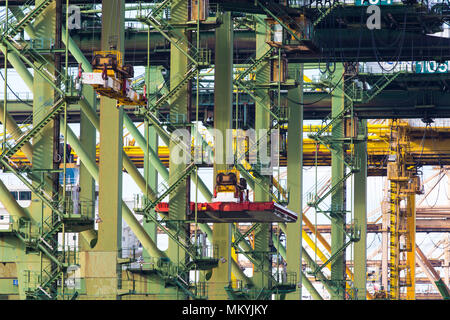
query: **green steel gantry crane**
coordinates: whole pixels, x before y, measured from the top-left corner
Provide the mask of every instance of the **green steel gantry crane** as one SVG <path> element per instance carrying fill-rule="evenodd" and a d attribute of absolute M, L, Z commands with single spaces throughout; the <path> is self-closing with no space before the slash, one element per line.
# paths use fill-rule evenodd
<path fill-rule="evenodd" d="M 322 253 L 303 230 L 303 222 L 314 228 L 303 214 L 302 197 L 303 75 L 302 53 L 317 58 L 317 52 L 330 49 L 321 46 L 320 31 L 345 10 L 349 17 L 357 16 L 357 8 L 336 3 L 324 8 L 302 8 L 298 1 L 243 1 L 233 9 L 225 1 L 183 0 L 144 1 L 134 8 L 136 20 L 147 28 L 146 74 L 134 82 L 146 91 L 148 104 L 137 108 L 117 107 L 117 101 L 101 95 L 98 116 L 96 92 L 69 74 L 75 60 L 82 72 L 92 72 L 92 66 L 72 39 L 68 23 L 68 1 L 32 0 L 11 8 L 6 0 L 4 15 L 0 19 L 0 49 L 4 52 L 5 80 L 5 100 L 1 111 L 4 128 L 13 139 L 4 140 L 0 161 L 3 171 L 13 174 L 32 192 L 32 206 L 24 209 L 13 199 L 6 186 L 0 181 L 0 201 L 11 216 L 8 228 L 0 231 L 0 262 L 15 264 L 19 290 L 12 289 L 0 282 L 0 294 L 32 299 L 132 299 L 154 293 L 162 299 L 301 299 L 303 285 L 316 300 L 323 298 L 310 281 L 303 267 L 303 260 L 333 299 L 364 299 L 373 297 L 366 291 L 366 217 L 367 139 L 366 120 L 358 117 L 356 106 L 367 105 L 406 72 L 381 73 L 368 87 L 359 86 L 358 77 L 365 77 L 351 61 L 341 60 L 323 82 L 331 98 L 331 113 L 324 121 L 325 125 L 309 137 L 330 150 L 332 159 L 331 181 L 328 189 L 316 190 L 309 197 L 308 205 L 331 220 L 331 246 L 322 238 L 318 238 L 330 252 L 328 256 Z M 235 168 L 246 179 L 254 194 L 254 201 L 272 201 L 285 206 L 298 214 L 298 222 L 277 224 L 286 237 L 283 243 L 269 221 L 253 221 L 246 232 L 240 233 L 238 223 L 230 221 L 208 224 L 188 217 L 190 199 L 200 193 L 210 202 L 213 195 L 198 173 L 203 163 L 191 157 L 191 142 L 209 155 L 219 156 L 221 150 L 211 149 L 198 131 L 199 97 L 203 69 L 214 67 L 214 129 L 224 135 L 227 129 L 243 129 L 239 123 L 239 100 L 244 95 L 255 104 L 252 130 L 266 132 L 239 153 L 236 146 L 233 164 L 216 158 L 214 173 Z M 23 132 L 9 113 L 6 96 L 9 64 L 15 68 L 33 93 L 32 128 Z M 113 48 L 126 56 L 125 0 L 103 1 L 100 12 L 102 17 L 100 50 Z M 249 163 L 249 156 L 267 142 L 279 152 L 278 141 L 279 129 L 287 123 L 289 140 L 287 155 L 287 187 L 283 188 L 273 169 L 260 161 Z M 238 65 L 243 70 L 234 78 L 234 10 L 251 16 L 255 39 L 254 54 Z M 153 78 L 150 45 L 157 34 L 170 49 L 169 76 L 166 91 L 158 91 Z M 74 200 L 75 191 L 67 181 L 66 143 L 75 150 L 80 159 L 80 201 Z M 123 126 L 127 129 L 145 153 L 143 175 L 123 150 Z M 122 199 L 122 173 L 125 169 L 144 195 L 132 211 Z M 130 227 L 144 248 L 143 260 L 126 253 L 128 248 L 122 248 L 122 218 Z M 81 111 L 79 139 L 68 125 L 67 112 L 69 105 L 78 105 Z M 157 154 L 158 136 L 169 148 L 169 171 L 162 163 Z M 254 265 L 253 277 L 247 276 L 240 267 L 236 255 L 242 255 Z M 10 158 L 21 149 L 33 166 L 17 166 Z M 168 249 L 163 251 L 157 247 L 157 228 L 168 236 Z M 353 175 L 353 213 L 346 202 L 347 183 Z M 346 268 L 346 249 L 353 245 L 355 266 L 353 270 Z M 74 248 L 64 242 L 68 233 L 79 233 L 79 245 Z M 145 135 L 136 128 L 130 116 L 145 120 Z M 214 31 L 214 46 L 201 38 L 202 31 Z M 155 208 L 168 198 L 169 214 L 158 213 Z M 188 163 L 179 163 L 173 154 L 181 150 L 189 157 Z M 95 161 L 96 131 L 100 134 L 99 166 Z M 188 132 L 188 141 L 181 141 L 173 134 L 181 130 Z M 323 261 L 321 265 L 305 250 L 309 245 Z M 64 136 L 62 160 L 56 160 L 60 144 L 60 135 Z M 209 244 L 199 242 L 201 233 L 207 237 Z M 145 217 L 142 225 L 133 212 Z M 34 40 L 49 39 L 39 47 Z M 329 196 L 332 200 L 328 209 L 323 208 Z M 287 267 L 280 271 L 280 260 Z M 99 186 L 96 206 L 96 182 Z M 158 186 L 158 176 L 165 180 Z"/>

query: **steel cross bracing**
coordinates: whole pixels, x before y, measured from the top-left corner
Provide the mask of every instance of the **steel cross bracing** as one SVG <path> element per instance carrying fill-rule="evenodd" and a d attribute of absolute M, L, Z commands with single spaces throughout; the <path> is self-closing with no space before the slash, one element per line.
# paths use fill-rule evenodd
<path fill-rule="evenodd" d="M 34 9 L 31 9 L 22 19 L 18 21 L 15 19 L 10 19 L 7 27 L 4 23 L 0 23 L 0 28 L 2 33 L 2 37 L 6 34 L 14 38 L 18 33 L 22 31 L 41 13 L 55 0 L 45 0 L 35 6 L 35 0 L 30 0 L 24 4 L 24 7 L 29 7 L 34 6 Z"/>
<path fill-rule="evenodd" d="M 25 278 L 26 296 L 30 299 L 57 299 L 61 293 L 57 291 L 57 287 L 53 286 L 54 282 L 66 271 L 68 266 L 77 263 L 77 258 L 76 251 L 70 248 L 59 248 L 58 240 L 54 237 L 57 233 L 62 231 L 64 222 L 57 215 L 52 215 L 46 218 L 41 227 L 35 227 L 30 220 L 20 219 L 12 226 L 11 231 L 15 236 L 25 244 L 27 252 L 40 252 L 50 259 L 51 263 L 43 267 L 40 274 L 34 273 L 28 271 Z"/>
<path fill-rule="evenodd" d="M 4 168 L 16 176 L 47 206 L 52 210 L 52 214 L 45 220 L 36 233 L 33 229 L 31 221 L 22 219 L 17 225 L 13 232 L 26 246 L 28 251 L 42 252 L 51 262 L 45 266 L 41 265 L 41 274 L 37 275 L 29 272 L 26 278 L 28 287 L 25 291 L 27 298 L 34 299 L 56 299 L 59 295 L 56 281 L 66 271 L 72 256 L 72 262 L 76 262 L 75 253 L 63 248 L 60 253 L 56 234 L 64 230 L 64 225 L 68 223 L 77 225 L 93 219 L 93 217 L 86 217 L 81 214 L 74 215 L 70 212 L 73 208 L 66 199 L 56 201 L 43 190 L 44 178 L 38 186 L 29 182 L 23 175 L 25 173 L 35 181 L 37 180 L 33 173 L 10 165 L 10 158 L 34 137 L 41 132 L 46 125 L 60 115 L 69 101 L 74 101 L 78 99 L 78 95 L 70 78 L 66 78 L 63 74 L 56 71 L 50 61 L 43 56 L 28 42 L 14 39 L 16 35 L 24 29 L 54 1 L 48 0 L 42 2 L 29 11 L 20 21 L 13 21 L 7 25 L 3 24 L 0 41 L 11 51 L 17 54 L 21 59 L 47 82 L 51 85 L 57 94 L 55 98 L 56 102 L 49 101 L 46 103 L 52 106 L 46 115 L 31 129 L 17 138 L 14 144 L 7 144 L 0 157 L 0 162 Z"/>
<path fill-rule="evenodd" d="M 269 288 L 263 288 L 266 294 L 275 293 L 275 291 L 279 293 L 287 293 L 295 291 L 296 275 L 295 273 L 290 273 L 289 282 L 286 276 L 285 279 L 278 277 L 274 276 L 271 271 L 265 270 L 263 265 L 264 263 L 262 258 L 257 256 L 262 256 L 266 257 L 271 252 L 256 252 L 255 250 L 249 251 L 242 250 L 239 246 L 239 242 L 244 241 L 247 236 L 262 225 L 258 223 L 256 223 L 243 234 L 241 234 L 238 228 L 234 228 L 234 232 L 236 239 L 232 244 L 233 248 L 234 248 L 236 253 L 242 254 L 266 277 L 270 280 Z M 292 278 L 295 278 L 292 282 Z"/>
<path fill-rule="evenodd" d="M 155 201 L 150 201 L 143 209 L 137 208 L 135 210 L 136 213 L 144 214 L 145 216 L 149 216 L 155 207 L 167 197 L 171 195 L 181 183 L 187 179 L 194 170 L 196 170 L 196 166 L 194 162 L 191 162 L 181 174 L 179 174 L 174 183 L 168 186 L 164 184 L 164 190 L 161 194 Z"/>
<path fill-rule="evenodd" d="M 187 71 L 182 75 L 172 76 L 170 80 L 178 82 L 172 85 L 170 90 L 163 96 L 150 100 L 146 108 L 139 108 L 138 113 L 146 118 L 150 123 L 156 127 L 157 131 L 167 145 L 172 141 L 177 146 L 182 148 L 185 153 L 191 156 L 191 143 L 179 140 L 172 135 L 177 128 L 186 124 L 186 119 L 173 119 L 170 115 L 167 119 L 158 111 L 179 93 L 195 76 L 199 77 L 199 70 L 210 65 L 210 51 L 193 46 L 182 32 L 179 25 L 173 26 L 170 21 L 171 10 L 170 6 L 174 1 L 165 0 L 148 14 L 144 15 L 140 9 L 138 20 L 156 30 L 188 59 Z M 165 226 L 156 218 L 154 210 L 156 205 L 175 192 L 178 186 L 188 178 L 197 168 L 197 163 L 191 161 L 182 173 L 176 176 L 173 183 L 169 185 L 164 185 L 164 190 L 156 200 L 148 202 L 143 209 L 136 210 L 136 212 L 141 213 L 148 219 L 152 221 L 158 226 L 191 258 L 187 264 L 180 263 L 176 265 L 172 264 L 167 269 L 159 268 L 159 274 L 168 283 L 176 286 L 182 290 L 185 294 L 194 299 L 206 299 L 206 287 L 195 284 L 194 289 L 179 275 L 188 273 L 191 269 L 202 270 L 202 268 L 210 269 L 217 266 L 218 259 L 214 257 L 210 258 L 202 256 L 202 253 L 197 250 L 197 246 L 186 241 L 183 229 L 184 222 L 171 219 L 163 219 L 167 222 Z M 160 118 L 166 119 L 161 123 Z M 202 141 L 203 146 L 206 141 Z"/>
<path fill-rule="evenodd" d="M 183 54 L 190 60 L 185 74 L 181 76 L 179 82 L 166 94 L 155 101 L 149 102 L 149 106 L 145 108 L 139 108 L 138 113 L 145 116 L 151 123 L 157 127 L 159 132 L 167 141 L 171 140 L 178 143 L 171 137 L 171 133 L 178 128 L 176 127 L 182 124 L 178 121 L 173 122 L 170 116 L 162 123 L 159 118 L 165 118 L 158 110 L 168 102 L 173 97 L 192 79 L 198 74 L 199 69 L 209 66 L 210 62 L 210 51 L 202 49 L 197 50 L 177 28 L 171 25 L 169 21 L 170 17 L 170 8 L 171 0 L 166 0 L 147 14 L 143 14 L 141 9 L 137 19 L 142 22 L 156 29 L 161 34 Z M 177 185 L 190 175 L 186 175 L 182 180 L 176 181 L 173 185 Z M 182 146 L 185 147 L 185 151 L 190 151 L 190 147 L 183 143 Z M 172 192 L 175 188 L 169 187 L 168 193 Z M 188 46 L 188 51 L 184 50 L 181 46 Z M 194 165 L 188 168 L 195 169 L 196 165 Z M 164 124 L 168 128 L 164 129 Z"/>
<path fill-rule="evenodd" d="M 331 151 L 336 151 L 338 157 L 340 157 L 349 170 L 343 177 L 343 178 L 331 187 L 330 190 L 320 197 L 311 193 L 308 196 L 309 200 L 307 204 L 314 208 L 320 212 L 330 212 L 331 216 L 339 217 L 341 214 L 334 208 L 325 211 L 320 208 L 319 205 L 321 203 L 338 188 L 343 185 L 348 178 L 355 172 L 359 171 L 359 166 L 357 165 L 357 161 L 353 155 L 349 155 L 342 149 L 343 142 L 342 140 L 336 141 L 331 135 L 324 135 L 330 126 L 327 125 L 315 134 L 310 134 L 309 137 L 328 148 Z M 352 102 L 346 99 L 347 105 L 341 113 L 335 117 L 331 118 L 330 124 L 336 124 L 344 121 L 348 112 L 352 110 L 353 104 Z"/>
<path fill-rule="evenodd" d="M 400 71 L 384 75 L 374 84 L 370 90 L 357 89 L 353 82 L 351 85 L 344 85 L 345 106 L 339 114 L 333 117 L 331 114 L 326 118 L 327 124 L 321 128 L 315 133 L 310 133 L 308 137 L 323 145 L 331 151 L 335 151 L 344 162 L 345 165 L 349 168 L 349 172 L 336 185 L 332 186 L 331 191 L 320 197 L 310 194 L 308 204 L 318 210 L 322 211 L 319 207 L 320 203 L 331 194 L 334 189 L 341 185 L 355 172 L 359 171 L 360 167 L 357 160 L 354 156 L 343 151 L 342 144 L 346 142 L 351 144 L 359 137 L 351 138 L 344 138 L 344 140 L 336 141 L 330 133 L 331 128 L 339 123 L 343 123 L 346 118 L 350 119 L 352 128 L 357 125 L 353 117 L 353 107 L 355 102 L 367 103 L 371 100 L 400 75 L 404 71 Z"/>
<path fill-rule="evenodd" d="M 14 145 L 9 145 L 8 143 L 8 148 L 4 150 L 0 155 L 0 159 L 9 158 L 22 148 L 22 146 L 28 142 L 40 132 L 51 120 L 55 119 L 64 108 L 65 104 L 65 100 L 61 98 L 52 106 L 49 112 L 38 124 L 34 126 L 28 131 L 23 133 L 16 141 Z"/>
<path fill-rule="evenodd" d="M 281 124 L 286 120 L 282 118 L 282 108 L 278 106 L 274 105 L 268 110 L 265 106 L 264 100 L 269 96 L 267 94 L 265 99 L 253 93 L 249 85 L 244 82 L 244 79 L 250 75 L 253 71 L 265 61 L 269 60 L 276 48 L 270 47 L 262 56 L 255 60 L 250 57 L 247 64 L 251 64 L 233 80 L 234 85 L 248 94 L 256 102 L 260 102 L 263 107 L 269 112 L 272 117 L 272 123 L 265 136 L 261 137 L 250 146 L 247 149 L 240 157 L 235 159 L 235 166 L 245 177 L 250 179 L 255 183 L 261 186 L 264 185 L 264 181 L 267 180 L 267 176 L 261 174 L 263 166 L 259 161 L 255 164 L 248 163 L 245 159 L 249 156 L 250 152 L 253 152 L 257 150 L 261 143 L 267 142 L 273 130 L 279 129 Z M 279 195 L 274 194 L 273 191 L 262 188 L 262 190 L 267 191 L 271 198 L 277 202 L 285 204 L 287 200 L 285 196 L 283 200 Z M 278 50 L 278 55 L 280 54 L 280 50 Z"/>
<path fill-rule="evenodd" d="M 358 159 L 354 156 L 352 151 L 348 155 L 346 150 L 356 142 L 360 133 L 353 115 L 353 100 L 348 91 L 348 86 L 345 82 L 345 77 L 347 73 L 346 67 L 344 67 L 344 71 L 341 78 L 335 84 L 336 88 L 342 80 L 343 82 L 342 87 L 343 105 L 342 110 L 337 114 L 328 116 L 329 123 L 321 129 L 316 134 L 311 134 L 308 136 L 319 144 L 323 144 L 327 148 L 339 158 L 347 169 L 339 180 L 334 182 L 329 191 L 321 196 L 313 193 L 308 194 L 308 205 L 315 208 L 316 212 L 320 212 L 326 215 L 331 220 L 335 219 L 345 226 L 345 218 L 347 211 L 339 207 L 332 203 L 330 208 L 326 210 L 321 209 L 319 204 L 336 191 L 344 187 L 346 180 L 354 173 L 359 171 Z M 335 250 L 333 255 L 318 268 L 313 271 L 314 276 L 321 271 L 325 266 L 342 255 L 346 248 L 352 243 L 360 240 L 357 230 L 353 230 L 348 234 L 345 227 L 343 231 L 350 240 L 342 244 L 342 246 Z M 333 134 L 329 135 L 329 128 L 334 127 L 342 126 L 344 129 L 348 121 L 350 121 L 350 133 L 344 131 L 344 136 L 336 138 Z M 353 286 L 345 282 L 345 286 L 341 283 L 337 283 L 333 280 L 328 283 L 339 296 L 342 290 L 347 290 Z M 365 133 L 362 138 L 365 139 Z M 351 294 L 347 295 L 351 298 Z"/>

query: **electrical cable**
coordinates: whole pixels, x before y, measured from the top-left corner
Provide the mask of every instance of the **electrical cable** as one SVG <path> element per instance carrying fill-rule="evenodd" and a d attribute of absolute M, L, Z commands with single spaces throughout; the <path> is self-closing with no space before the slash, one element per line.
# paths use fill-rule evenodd
<path fill-rule="evenodd" d="M 19 101 L 24 104 L 28 106 L 33 107 L 33 105 L 28 103 L 28 102 L 23 101 L 15 92 L 14 89 L 13 91 L 7 82 L 6 84 L 8 88 L 13 94 L 17 99 Z M 0 71 L 0 75 L 3 80 L 4 82 L 5 80 L 5 79 L 2 73 Z M 5 99 L 7 99 L 7 93 L 5 93 Z"/>
<path fill-rule="evenodd" d="M 434 248 L 442 250 L 444 250 L 450 245 L 442 245 L 442 247 L 438 245 L 435 243 L 434 242 L 430 237 L 429 239 L 430 241 L 434 247 Z"/>
<path fill-rule="evenodd" d="M 425 197 L 425 200 L 427 204 L 430 208 L 434 208 L 436 206 L 438 199 L 439 201 L 440 196 L 440 192 L 441 184 L 443 184 L 439 181 L 441 178 L 441 176 L 439 176 L 438 179 L 439 183 L 438 181 L 438 194 L 436 198 L 435 202 L 431 207 L 428 202 L 428 197 Z"/>
<path fill-rule="evenodd" d="M 398 64 L 400 59 L 401 53 L 403 49 L 403 45 L 405 37 L 406 31 L 406 10 L 405 12 L 403 24 L 403 31 L 400 33 L 401 39 L 400 45 L 398 47 L 398 54 L 393 67 L 389 70 L 385 69 L 379 62 L 392 60 L 394 59 L 386 59 L 380 58 L 379 52 L 375 41 L 374 31 L 372 29 L 371 31 L 372 49 L 375 57 L 377 61 L 377 63 L 382 70 L 386 72 L 390 72 L 394 70 Z M 396 42 L 395 40 L 394 43 Z"/>
<path fill-rule="evenodd" d="M 422 166 L 421 164 L 422 154 L 423 156 L 424 144 L 425 138 L 428 127 L 428 123 L 425 129 L 421 142 L 421 147 L 422 145 L 421 151 L 417 165 L 416 165 L 417 167 Z"/>

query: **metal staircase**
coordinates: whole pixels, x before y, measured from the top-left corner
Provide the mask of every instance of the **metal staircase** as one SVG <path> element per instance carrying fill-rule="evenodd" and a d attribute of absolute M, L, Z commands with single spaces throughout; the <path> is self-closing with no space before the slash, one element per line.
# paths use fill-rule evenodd
<path fill-rule="evenodd" d="M 360 235 L 357 226 L 352 226 L 349 231 L 346 226 L 346 219 L 347 211 L 344 205 L 332 202 L 328 208 L 324 209 L 322 207 L 325 199 L 331 197 L 338 192 L 344 187 L 347 180 L 356 172 L 360 171 L 360 160 L 354 154 L 354 148 L 351 146 L 365 138 L 365 132 L 362 132 L 357 125 L 358 120 L 354 117 L 353 110 L 354 102 L 352 93 L 349 89 L 347 84 L 344 82 L 342 92 L 344 103 L 340 111 L 334 114 L 332 113 L 324 120 L 325 124 L 317 132 L 308 134 L 308 137 L 317 142 L 317 151 L 320 144 L 323 145 L 332 152 L 335 157 L 341 160 L 344 166 L 345 170 L 340 178 L 332 183 L 330 188 L 325 192 L 319 193 L 316 185 L 316 191 L 307 193 L 307 205 L 314 208 L 316 212 L 321 213 L 332 221 L 336 221 L 338 226 L 343 226 L 343 231 L 345 239 L 343 245 L 336 249 L 330 257 L 320 266 L 315 266 L 311 273 L 315 277 L 327 284 L 332 293 L 339 295 L 344 292 L 346 292 L 351 285 L 347 282 L 332 281 L 325 278 L 321 273 L 323 269 L 333 261 L 344 254 L 347 247 L 353 243 L 359 241 Z M 338 130 L 336 135 L 333 129 Z"/>
<path fill-rule="evenodd" d="M 79 97 L 71 78 L 54 69 L 53 63 L 34 48 L 31 42 L 16 38 L 30 23 L 50 5 L 55 1 L 53 0 L 45 0 L 36 5 L 34 0 L 30 0 L 24 5 L 28 11 L 20 21 L 12 19 L 2 25 L 0 41 L 9 50 L 17 54 L 27 67 L 32 68 L 35 76 L 39 75 L 55 90 L 55 97 L 44 104 L 47 108 L 41 108 L 39 112 L 33 115 L 40 118 L 32 128 L 24 133 L 16 134 L 17 138 L 13 142 L 6 145 L 0 157 L 0 163 L 4 170 L 12 173 L 22 181 L 27 188 L 41 200 L 43 205 L 51 210 L 49 216 L 39 225 L 25 219 L 20 219 L 11 232 L 25 244 L 26 253 L 38 253 L 47 258 L 47 262 L 41 264 L 41 272 L 27 271 L 25 282 L 27 299 L 57 299 L 60 295 L 57 288 L 63 288 L 65 284 L 57 284 L 61 276 L 65 272 L 73 256 L 72 262 L 76 263 L 75 252 L 65 248 L 60 248 L 58 242 L 58 233 L 67 231 L 74 225 L 81 221 L 85 223 L 86 217 L 81 214 L 68 212 L 74 208 L 67 199 L 60 199 L 60 190 L 55 190 L 46 181 L 50 171 L 44 170 L 40 183 L 35 173 L 27 168 L 18 167 L 10 160 L 13 155 L 40 133 L 45 126 L 61 114 L 67 102 L 75 102 Z M 50 194 L 56 193 L 55 198 Z"/>
<path fill-rule="evenodd" d="M 271 116 L 271 124 L 265 136 L 261 137 L 251 145 L 247 147 L 246 152 L 242 154 L 239 158 L 235 158 L 235 166 L 246 179 L 250 179 L 255 183 L 261 186 L 267 185 L 269 183 L 267 175 L 263 174 L 264 165 L 257 159 L 257 163 L 251 164 L 246 161 L 246 159 L 251 152 L 256 152 L 262 143 L 267 143 L 273 131 L 278 129 L 285 119 L 282 116 L 282 108 L 278 106 L 271 101 L 271 107 L 269 108 L 265 107 L 266 103 L 264 98 L 262 98 L 253 92 L 254 88 L 243 80 L 247 77 L 264 62 L 270 58 L 275 50 L 275 47 L 271 47 L 257 59 L 249 58 L 245 64 L 249 65 L 246 69 L 237 76 L 233 81 L 234 85 L 249 95 L 256 103 L 260 103 L 267 111 Z M 285 197 L 280 197 L 280 194 L 275 194 L 271 189 L 268 193 L 273 200 L 279 203 L 287 204 L 288 199 Z M 263 187 L 263 190 L 268 189 Z"/>
<path fill-rule="evenodd" d="M 170 23 L 170 8 L 171 0 L 165 0 L 157 7 L 145 15 L 141 9 L 138 13 L 137 20 L 154 28 L 173 45 L 184 55 L 188 58 L 189 62 L 186 73 L 178 78 L 179 80 L 170 90 L 169 92 L 155 101 L 149 102 L 149 108 L 143 112 L 148 114 L 157 110 L 163 106 L 173 97 L 196 75 L 198 70 L 206 67 L 210 65 L 211 57 L 211 52 L 206 49 L 199 49 L 190 43 L 184 34 Z M 160 15 L 165 12 L 165 16 Z"/>
<path fill-rule="evenodd" d="M 62 285 L 58 285 L 57 281 L 71 263 L 77 263 L 75 251 L 67 250 L 59 248 L 57 234 L 62 231 L 63 223 L 56 214 L 47 217 L 43 222 L 42 226 L 37 230 L 32 226 L 31 221 L 21 219 L 13 231 L 16 235 L 25 245 L 28 252 L 41 252 L 51 261 L 46 265 L 41 265 L 41 272 L 37 274 L 27 270 L 26 284 L 27 284 L 26 294 L 28 299 L 41 299 L 52 300 L 59 297 L 58 287 L 62 287 Z"/>
<path fill-rule="evenodd" d="M 154 28 L 192 62 L 197 68 L 208 65 L 209 61 L 202 60 L 202 55 L 200 51 L 188 41 L 184 34 L 170 23 L 170 14 L 168 11 L 165 17 L 160 16 L 164 9 L 168 10 L 169 3 L 170 5 L 172 0 L 166 0 L 148 14 L 142 14 L 141 10 L 137 16 L 137 20 Z M 186 46 L 187 50 L 183 49 L 182 46 Z"/>
<path fill-rule="evenodd" d="M 150 105 L 149 109 L 145 112 L 152 112 L 159 109 L 160 108 L 166 104 L 183 86 L 187 84 L 189 80 L 190 80 L 195 76 L 197 72 L 197 68 L 191 64 L 191 65 L 186 73 L 173 89 L 172 89 L 167 93 L 154 102 L 154 104 Z"/>
<path fill-rule="evenodd" d="M 311 273 L 316 277 L 318 273 L 322 271 L 323 269 L 324 268 L 338 257 L 343 254 L 344 250 L 351 244 L 354 242 L 358 242 L 360 240 L 361 230 L 357 227 L 354 225 L 350 228 L 349 232 L 346 232 L 349 239 L 345 244 L 341 247 L 324 263 L 320 266 L 319 266 Z"/>
<path fill-rule="evenodd" d="M 18 21 L 15 19 L 11 19 L 6 27 L 3 22 L 1 29 L 4 37 L 5 33 L 11 37 L 15 37 L 19 33 L 25 29 L 31 22 L 51 4 L 55 0 L 44 0 L 39 4 L 35 6 L 35 0 L 30 0 L 24 4 L 24 7 L 29 7 L 34 6 L 34 8 L 29 11 L 22 19 Z"/>
<path fill-rule="evenodd" d="M 164 190 L 159 194 L 158 198 L 154 201 L 150 201 L 145 207 L 141 209 L 136 207 L 134 212 L 143 214 L 147 217 L 153 209 L 168 196 L 173 193 L 180 184 L 187 179 L 190 175 L 196 168 L 195 163 L 190 163 L 182 173 L 177 176 L 176 180 L 173 184 L 169 185 L 163 184 Z"/>
<path fill-rule="evenodd" d="M 191 283 L 186 281 L 181 275 L 189 271 L 182 263 L 176 264 L 172 263 L 169 259 L 163 258 L 158 260 L 158 265 L 156 269 L 157 274 L 164 280 L 166 286 L 173 286 L 177 287 L 188 296 L 194 300 L 207 300 L 207 288 L 205 282 Z"/>
<path fill-rule="evenodd" d="M 17 139 L 16 138 L 15 144 L 4 150 L 0 156 L 0 159 L 9 158 L 11 157 L 18 151 L 28 142 L 40 132 L 51 120 L 55 119 L 64 108 L 64 99 L 61 98 L 51 107 L 48 113 L 39 123 L 32 127 L 29 131 L 25 132 Z"/>
<path fill-rule="evenodd" d="M 251 65 L 241 73 L 240 73 L 238 77 L 234 80 L 236 85 L 240 85 L 243 80 L 249 75 L 259 66 L 260 66 L 262 62 L 269 58 L 273 51 L 274 51 L 275 47 L 270 47 L 261 57 L 255 60 L 253 58 L 249 58 L 248 62 L 251 62 Z"/>
<path fill-rule="evenodd" d="M 33 47 L 31 43 L 23 40 L 17 40 L 8 34 L 5 34 L 0 40 L 8 49 L 17 54 L 20 58 L 28 67 L 33 69 L 35 73 L 40 76 L 51 85 L 58 95 L 57 100 L 61 98 L 72 103 L 76 102 L 80 98 L 80 94 L 74 84 L 73 80 L 70 76 L 66 78 L 66 75 L 54 69 L 53 63 L 45 57 L 37 50 Z"/>
<path fill-rule="evenodd" d="M 283 272 L 274 274 L 271 270 L 264 270 L 264 264 L 270 264 L 269 256 L 272 252 L 258 252 L 252 251 L 248 252 L 240 249 L 239 243 L 242 241 L 254 231 L 262 225 L 258 223 L 254 223 L 243 235 L 239 232 L 238 228 L 234 228 L 234 234 L 235 240 L 232 245 L 236 253 L 243 254 L 255 267 L 264 277 L 268 279 L 268 287 L 259 289 L 252 289 L 246 288 L 244 293 L 242 286 L 238 286 L 239 290 L 232 289 L 232 286 L 224 287 L 228 294 L 233 299 L 267 299 L 271 294 L 275 293 L 284 294 L 292 292 L 296 290 L 296 273 L 289 273 Z"/>
<path fill-rule="evenodd" d="M 310 40 L 303 37 L 307 33 L 304 26 L 300 24 L 292 18 L 288 12 L 283 7 L 276 3 L 271 1 L 262 1 L 256 0 L 257 5 L 261 7 L 266 14 L 271 17 L 275 20 L 296 40 L 301 43 L 305 40 Z"/>
<path fill-rule="evenodd" d="M 398 71 L 393 73 L 385 73 L 381 74 L 378 80 L 373 84 L 369 90 L 365 90 L 357 87 L 354 83 L 353 86 L 349 88 L 348 93 L 349 97 L 356 103 L 362 103 L 364 104 L 369 102 L 380 93 L 401 74 L 405 73 L 405 71 Z"/>
<path fill-rule="evenodd" d="M 358 137 L 344 137 L 337 139 L 331 134 L 332 127 L 344 126 L 346 121 L 351 121 L 351 128 L 353 129 L 356 124 L 354 123 L 353 112 L 353 104 L 354 102 L 347 86 L 344 86 L 344 106 L 338 114 L 334 115 L 330 114 L 324 121 L 328 122 L 317 132 L 308 134 L 308 137 L 318 143 L 323 145 L 343 161 L 345 166 L 350 170 L 323 195 L 319 197 L 319 196 L 312 193 L 308 194 L 308 205 L 315 208 L 318 212 L 329 212 L 333 216 L 339 216 L 339 214 L 333 211 L 337 208 L 332 208 L 329 210 L 322 210 L 319 206 L 326 198 L 335 192 L 338 188 L 342 186 L 349 177 L 354 173 L 360 171 L 360 166 L 359 162 L 352 153 L 349 154 L 344 147 L 347 144 L 352 144 L 356 141 Z M 338 209 L 337 211 L 342 211 Z"/>
<path fill-rule="evenodd" d="M 319 12 L 319 16 L 314 20 L 313 24 L 314 28 L 316 26 L 333 11 L 336 7 L 340 5 L 338 1 L 335 2 L 334 2 L 327 8 L 323 9 L 317 8 L 318 12 Z"/>

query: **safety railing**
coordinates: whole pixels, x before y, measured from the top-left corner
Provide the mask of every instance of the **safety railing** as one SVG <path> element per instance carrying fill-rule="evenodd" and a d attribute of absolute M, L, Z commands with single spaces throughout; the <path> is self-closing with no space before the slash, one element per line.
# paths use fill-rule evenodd
<path fill-rule="evenodd" d="M 272 278 L 277 281 L 272 285 L 276 288 L 278 287 L 280 291 L 284 289 L 287 290 L 290 288 L 295 288 L 297 284 L 297 273 L 295 272 L 288 272 L 284 270 L 274 270 L 272 274 Z"/>

